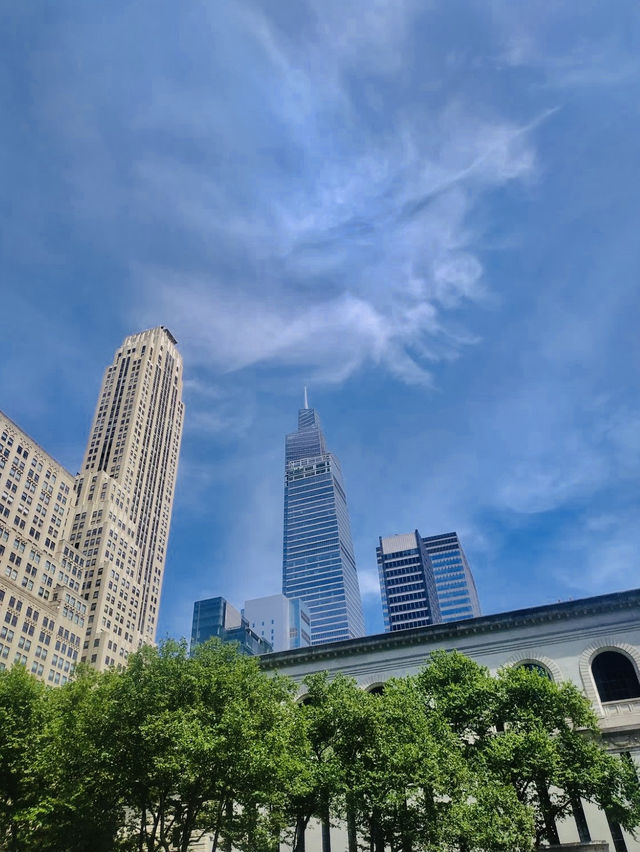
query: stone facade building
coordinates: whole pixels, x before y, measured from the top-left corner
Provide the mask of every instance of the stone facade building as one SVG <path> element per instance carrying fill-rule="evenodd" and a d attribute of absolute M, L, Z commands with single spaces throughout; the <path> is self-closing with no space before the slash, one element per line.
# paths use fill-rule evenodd
<path fill-rule="evenodd" d="M 356 679 L 364 690 L 381 689 L 389 678 L 418 673 L 435 649 L 458 650 L 494 672 L 502 667 L 530 664 L 539 666 L 556 682 L 568 681 L 576 685 L 590 700 L 597 715 L 605 744 L 612 752 L 628 754 L 640 765 L 640 590 L 623 592 L 420 628 L 388 633 L 269 655 L 262 658 L 262 666 L 300 681 L 309 673 L 323 671 L 340 672 Z M 557 825 L 561 843 L 605 841 L 612 852 L 640 852 L 640 842 L 610 822 L 600 810 L 584 802 L 584 821 L 569 819 Z M 321 833 L 317 828 L 308 832 L 306 852 L 321 852 Z M 342 852 L 346 847 L 346 836 L 339 826 L 332 829 L 333 849 Z"/>
<path fill-rule="evenodd" d="M 169 330 L 159 327 L 127 337 L 106 369 L 80 474 L 76 478 L 33 441 L 25 432 L 0 411 L 0 669 L 19 661 L 40 679 L 54 685 L 65 683 L 78 659 L 100 669 L 124 663 L 131 652 L 155 638 L 184 414 L 182 399 L 182 360 Z"/>
<path fill-rule="evenodd" d="M 49 455 L 4 414 L 0 411 L 0 669 L 8 668 L 14 663 L 21 663 L 37 677 L 52 685 L 65 683 L 81 654 L 89 607 L 84 599 L 81 588 L 84 574 L 84 558 L 68 540 L 66 533 L 75 505 L 74 477 Z"/>

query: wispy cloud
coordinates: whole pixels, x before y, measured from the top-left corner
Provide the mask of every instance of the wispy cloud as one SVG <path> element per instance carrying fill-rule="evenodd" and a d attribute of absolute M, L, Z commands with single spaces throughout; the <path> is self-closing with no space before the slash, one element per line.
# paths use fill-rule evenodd
<path fill-rule="evenodd" d="M 341 381 L 365 364 L 381 365 L 405 382 L 431 385 L 433 363 L 454 357 L 475 339 L 472 329 L 463 330 L 452 318 L 457 309 L 484 301 L 492 286 L 484 277 L 481 258 L 482 232 L 470 220 L 479 199 L 515 180 L 530 180 L 537 171 L 532 135 L 535 123 L 520 126 L 501 116 L 485 116 L 461 101 L 396 111 L 388 128 L 371 127 L 369 133 L 354 134 L 350 126 L 378 125 L 381 115 L 370 115 L 348 86 L 354 52 L 373 43 L 366 38 L 328 44 L 325 36 L 333 15 L 331 4 L 319 12 L 316 30 L 293 42 L 263 14 L 253 10 L 248 18 L 271 76 L 279 80 L 277 100 L 268 99 L 276 135 L 269 141 L 274 155 L 259 159 L 260 171 L 254 173 L 250 211 L 241 210 L 207 174 L 207 165 L 187 168 L 169 158 L 141 161 L 137 173 L 138 194 L 171 217 L 174 228 L 195 234 L 204 246 L 189 270 L 136 264 L 135 275 L 147 300 L 137 311 L 144 316 L 169 315 L 200 365 L 207 362 L 217 370 L 236 371 L 252 365 L 294 366 L 322 381 Z M 389 22 L 385 43 L 390 53 L 401 55 L 406 47 L 413 5 L 380 3 L 366 26 L 381 35 Z M 222 244 L 224 253 L 253 259 L 241 275 L 231 262 L 232 285 L 211 269 L 211 253 Z M 278 159 L 293 155 L 305 171 L 279 180 Z M 163 133 L 164 114 L 145 116 L 150 129 Z M 392 61 L 377 66 L 377 78 L 398 70 Z M 185 109 L 193 110 L 195 104 L 185 97 Z"/>
<path fill-rule="evenodd" d="M 485 570 L 478 581 L 489 607 L 521 604 L 544 593 L 560 598 L 586 575 L 593 591 L 602 576 L 617 584 L 633 553 L 634 481 L 640 473 L 637 403 L 630 390 L 638 357 L 637 140 L 640 20 L 634 0 L 621 0 L 614 16 L 605 5 L 471 0 L 458 4 L 403 0 L 258 0 L 178 6 L 144 0 L 95 8 L 95 4 L 14 4 L 0 40 L 6 67 L 0 101 L 11 121 L 3 128 L 1 165 L 7 203 L 0 209 L 5 291 L 0 379 L 11 411 L 45 443 L 52 433 L 63 457 L 80 456 L 101 370 L 124 333 L 141 326 L 167 323 L 178 338 L 185 360 L 187 416 L 164 611 L 179 610 L 178 595 L 224 592 L 235 598 L 276 587 L 280 568 L 283 411 L 297 407 L 289 391 L 309 380 L 317 387 L 331 445 L 343 460 L 368 610 L 377 612 L 374 545 L 379 534 L 419 527 L 425 534 L 455 527 Z M 596 520 L 617 515 L 621 522 L 596 531 Z"/>

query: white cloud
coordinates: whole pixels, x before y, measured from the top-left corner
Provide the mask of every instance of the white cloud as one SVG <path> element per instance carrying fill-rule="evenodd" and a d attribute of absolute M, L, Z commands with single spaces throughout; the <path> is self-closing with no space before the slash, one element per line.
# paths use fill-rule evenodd
<path fill-rule="evenodd" d="M 172 316 L 172 325 L 200 363 L 210 362 L 217 370 L 236 371 L 251 365 L 296 366 L 328 381 L 341 381 L 366 363 L 380 364 L 407 382 L 429 384 L 432 380 L 429 364 L 455 355 L 475 338 L 472 334 L 451 331 L 446 314 L 468 304 L 485 300 L 489 289 L 475 248 L 482 238 L 469 227 L 468 218 L 482 192 L 534 173 L 535 160 L 527 134 L 520 128 L 473 119 L 457 110 L 436 117 L 426 151 L 419 144 L 417 127 L 405 126 L 404 137 L 414 136 L 411 146 L 393 139 L 385 147 L 363 156 L 356 150 L 336 151 L 304 193 L 286 185 L 277 197 L 262 198 L 258 189 L 250 219 L 212 215 L 223 206 L 210 198 L 183 200 L 184 185 L 165 179 L 164 169 L 139 172 L 146 196 L 156 198 L 158 206 L 213 245 L 230 238 L 249 255 L 261 259 L 266 278 L 247 272 L 232 286 L 204 269 L 194 273 L 136 265 L 136 278 L 149 298 L 143 311 L 153 317 Z M 209 193 L 205 179 L 202 192 Z"/>
<path fill-rule="evenodd" d="M 380 600 L 380 588 L 379 575 L 377 571 L 373 569 L 364 568 L 360 567 L 358 571 L 359 585 L 362 599 L 367 601 L 371 598 Z"/>

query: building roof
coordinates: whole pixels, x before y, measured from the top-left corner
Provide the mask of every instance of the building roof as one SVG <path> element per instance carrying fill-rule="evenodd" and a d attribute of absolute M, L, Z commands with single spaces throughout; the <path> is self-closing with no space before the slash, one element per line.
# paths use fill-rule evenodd
<path fill-rule="evenodd" d="M 546 623 L 619 610 L 636 608 L 640 606 L 640 588 L 625 591 L 561 602 L 457 621 L 417 628 L 413 628 L 274 653 L 263 656 L 260 661 L 262 667 L 266 669 L 276 668 L 280 669 L 321 659 L 337 658 L 407 646 L 434 643 L 449 639 L 498 632 L 540 623 Z"/>

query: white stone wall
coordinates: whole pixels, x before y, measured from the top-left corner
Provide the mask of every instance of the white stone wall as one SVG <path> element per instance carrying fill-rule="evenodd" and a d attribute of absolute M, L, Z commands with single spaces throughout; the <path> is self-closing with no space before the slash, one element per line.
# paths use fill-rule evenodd
<path fill-rule="evenodd" d="M 383 683 L 390 678 L 418 673 L 435 649 L 458 650 L 495 672 L 501 667 L 528 661 L 540 662 L 548 668 L 555 681 L 571 681 L 590 699 L 598 716 L 600 726 L 612 751 L 629 751 L 640 767 L 640 699 L 601 705 L 590 670 L 591 659 L 601 650 L 620 650 L 630 658 L 640 674 L 640 590 L 448 624 L 349 641 L 265 657 L 264 666 L 300 681 L 309 673 L 323 671 L 353 676 L 364 689 Z M 613 852 L 614 845 L 606 818 L 596 807 L 584 802 L 584 809 L 592 839 L 606 841 Z M 574 843 L 579 840 L 574 821 L 570 818 L 558 826 L 561 842 Z M 307 852 L 321 852 L 320 830 L 310 829 L 307 838 Z M 346 848 L 346 834 L 336 827 L 332 852 L 343 852 Z M 628 852 L 640 852 L 640 842 L 625 832 Z"/>

